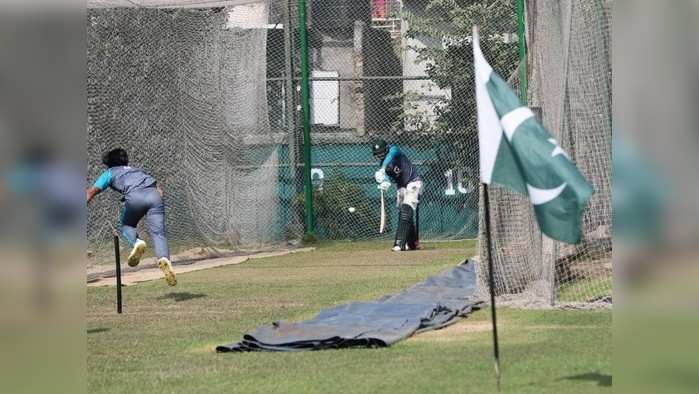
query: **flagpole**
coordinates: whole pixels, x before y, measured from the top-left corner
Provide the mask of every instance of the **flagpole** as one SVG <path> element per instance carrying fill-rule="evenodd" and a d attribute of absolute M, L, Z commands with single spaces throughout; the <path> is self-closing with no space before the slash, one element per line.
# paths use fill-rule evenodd
<path fill-rule="evenodd" d="M 491 243 L 491 226 L 490 217 L 489 198 L 488 185 L 484 183 L 483 188 L 484 207 L 485 215 L 484 219 L 486 237 L 485 235 L 488 264 L 490 300 L 491 308 L 491 315 L 493 335 L 494 355 L 496 379 L 498 393 L 501 389 L 501 375 L 498 338 L 496 312 L 495 286 L 493 261 Z"/>

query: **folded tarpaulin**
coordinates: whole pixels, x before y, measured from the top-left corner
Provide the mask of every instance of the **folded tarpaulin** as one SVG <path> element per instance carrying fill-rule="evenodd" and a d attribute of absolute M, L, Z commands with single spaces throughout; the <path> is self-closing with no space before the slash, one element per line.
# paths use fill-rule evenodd
<path fill-rule="evenodd" d="M 314 350 L 355 347 L 385 347 L 419 332 L 441 328 L 453 323 L 460 317 L 465 316 L 482 303 L 476 294 L 477 283 L 474 262 L 468 261 L 441 274 L 432 277 L 393 296 L 387 296 L 373 302 L 353 302 L 321 311 L 314 319 L 296 323 L 286 322 L 276 322 L 271 325 L 261 327 L 251 333 L 244 336 L 242 342 L 216 347 L 217 352 L 270 351 L 291 351 Z"/>

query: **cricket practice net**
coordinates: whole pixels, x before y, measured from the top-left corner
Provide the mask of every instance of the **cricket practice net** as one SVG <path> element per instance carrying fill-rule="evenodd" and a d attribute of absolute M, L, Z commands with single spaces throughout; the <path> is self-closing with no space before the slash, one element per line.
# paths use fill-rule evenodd
<path fill-rule="evenodd" d="M 172 252 L 197 247 L 232 249 L 277 247 L 300 240 L 306 229 L 303 169 L 309 159 L 303 156 L 303 123 L 299 112 L 300 56 L 297 1 L 229 1 L 217 8 L 189 8 L 193 2 L 169 2 L 166 8 L 134 7 L 139 1 L 125 3 L 91 0 L 87 12 L 88 102 L 87 148 L 89 182 L 101 173 L 100 153 L 119 146 L 128 150 L 132 164 L 151 172 L 165 190 L 168 233 Z M 518 61 L 514 1 L 486 1 L 457 6 L 452 13 L 438 1 L 308 1 L 309 56 L 311 75 L 311 165 L 315 235 L 321 239 L 393 239 L 396 223 L 395 188 L 387 194 L 388 224 L 385 234 L 379 234 L 380 202 L 373 175 L 379 164 L 371 157 L 370 140 L 379 137 L 399 146 L 417 166 L 426 186 L 420 204 L 420 232 L 422 240 L 475 238 L 478 233 L 478 160 L 470 42 L 471 20 L 488 26 L 494 67 L 505 76 L 514 72 Z M 89 209 L 87 234 L 90 250 L 97 259 L 110 257 L 112 228 L 118 223 L 120 204 L 115 193 L 103 193 Z"/>
<path fill-rule="evenodd" d="M 420 205 L 420 236 L 423 241 L 479 237 L 479 210 L 478 147 L 471 36 L 472 25 L 481 25 L 483 51 L 496 72 L 518 87 L 519 59 L 515 0 L 450 1 L 438 0 L 307 0 L 310 83 L 310 157 L 306 157 L 300 108 L 301 57 L 297 0 L 235 0 L 215 2 L 208 8 L 193 0 L 89 0 L 87 16 L 88 177 L 92 182 L 102 170 L 100 153 L 117 146 L 127 149 L 132 163 L 152 173 L 165 190 L 167 228 L 172 252 L 200 247 L 236 250 L 271 248 L 297 243 L 308 229 L 305 187 L 313 190 L 312 227 L 317 238 L 342 240 L 393 239 L 396 223 L 395 188 L 389 192 L 387 233 L 379 234 L 380 200 L 373 175 L 379 164 L 371 157 L 370 140 L 379 137 L 399 146 L 417 166 L 425 185 Z M 540 108 L 543 120 L 597 191 L 585 215 L 585 242 L 574 249 L 542 240 L 527 200 L 502 190 L 491 188 L 494 249 L 498 294 L 521 300 L 587 301 L 610 294 L 611 218 L 610 197 L 611 107 L 608 3 L 601 1 L 527 1 L 529 105 Z M 119 218 L 119 202 L 115 193 L 105 193 L 89 208 L 87 234 L 90 251 L 99 260 L 111 255 L 111 233 Z M 303 171 L 310 165 L 312 184 L 305 185 Z"/>
<path fill-rule="evenodd" d="M 225 30 L 225 14 L 219 9 L 194 10 L 121 8 L 89 10 L 87 18 L 88 36 L 88 176 L 93 180 L 101 170 L 100 154 L 113 147 L 124 147 L 129 153 L 131 163 L 152 173 L 165 191 L 168 232 L 171 248 L 251 244 L 263 244 L 276 239 L 275 229 L 279 228 L 279 206 L 276 202 L 277 172 L 272 170 L 280 161 L 266 114 L 265 75 L 266 30 Z M 105 244 L 119 218 L 117 193 L 104 193 L 89 210 L 87 235 L 91 250 L 97 255 L 105 251 Z"/>
<path fill-rule="evenodd" d="M 583 215 L 583 241 L 574 246 L 548 240 L 538 229 L 531 204 L 527 198 L 496 187 L 489 188 L 491 215 L 492 254 L 494 262 L 496 293 L 516 305 L 527 306 L 575 305 L 590 306 L 611 304 L 612 274 L 611 145 L 612 138 L 611 63 L 610 59 L 611 1 L 591 0 L 529 0 L 527 6 L 529 83 L 528 90 L 529 106 L 535 109 L 543 122 L 594 188 L 594 193 Z M 481 261 L 487 261 L 485 242 L 481 242 Z M 481 280 L 485 283 L 487 268 L 481 270 Z M 481 241 L 486 234 L 481 226 Z"/>

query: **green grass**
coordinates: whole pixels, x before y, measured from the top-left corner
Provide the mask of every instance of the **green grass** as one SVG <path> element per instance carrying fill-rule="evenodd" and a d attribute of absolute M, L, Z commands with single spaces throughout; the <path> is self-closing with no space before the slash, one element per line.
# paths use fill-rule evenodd
<path fill-rule="evenodd" d="M 570 283 L 563 284 L 558 291 L 557 298 L 560 302 L 579 301 L 586 299 L 594 299 L 612 294 L 612 277 L 607 278 L 585 279 Z"/>
<path fill-rule="evenodd" d="M 243 334 L 275 320 L 298 320 L 312 317 L 323 308 L 350 301 L 369 300 L 395 292 L 446 269 L 474 253 L 474 241 L 427 244 L 422 251 L 398 254 L 389 252 L 387 243 L 363 242 L 321 243 L 316 251 L 254 261 L 240 265 L 202 271 L 181 275 L 177 289 L 169 289 L 160 281 L 124 288 L 124 315 L 114 313 L 114 288 L 89 288 L 87 292 L 88 392 L 155 392 L 364 393 L 432 393 L 491 392 L 495 390 L 488 309 L 476 312 L 465 321 L 481 328 L 470 332 L 454 332 L 458 326 L 412 338 L 385 349 L 363 349 L 292 353 L 215 354 L 214 346 L 239 340 Z M 504 391 L 542 393 L 611 391 L 604 383 L 611 370 L 611 313 L 607 311 L 525 311 L 504 309 L 499 312 Z"/>

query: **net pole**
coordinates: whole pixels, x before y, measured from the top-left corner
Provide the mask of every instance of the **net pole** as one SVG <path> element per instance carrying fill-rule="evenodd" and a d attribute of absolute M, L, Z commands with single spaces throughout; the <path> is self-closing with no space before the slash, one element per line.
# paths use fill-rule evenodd
<path fill-rule="evenodd" d="M 520 98 L 524 106 L 528 105 L 527 92 L 528 88 L 527 83 L 527 63 L 526 40 L 525 15 L 525 0 L 517 0 L 516 8 L 518 28 L 519 71 Z"/>
<path fill-rule="evenodd" d="M 491 314 L 493 337 L 494 363 L 496 378 L 497 389 L 499 393 L 501 389 L 501 374 L 500 363 L 499 344 L 497 328 L 495 290 L 494 269 L 491 245 L 491 229 L 489 203 L 488 185 L 483 183 L 484 212 L 485 218 L 484 216 L 486 246 L 488 262 L 489 290 L 490 294 Z"/>
<path fill-rule="evenodd" d="M 115 259 L 116 269 L 115 273 L 116 277 L 116 287 L 117 313 L 120 314 L 122 313 L 122 285 L 120 256 L 119 237 L 118 235 L 114 234 L 113 239 L 114 243 Z"/>
<path fill-rule="evenodd" d="M 294 91 L 294 87 L 296 79 L 294 74 L 293 49 L 294 43 L 291 17 L 292 19 L 291 0 L 285 0 L 285 8 L 282 14 L 284 27 L 285 75 L 283 79 L 285 84 L 285 117 L 288 135 L 288 155 L 289 171 L 292 181 L 294 196 L 301 192 L 300 187 L 298 166 L 298 160 L 299 152 L 295 104 Z M 296 228 L 300 228 L 301 217 L 298 213 L 299 209 L 294 209 L 292 213 L 292 225 Z"/>
<path fill-rule="evenodd" d="M 301 69 L 301 99 L 304 142 L 303 150 L 304 152 L 304 169 L 305 209 L 306 235 L 312 235 L 315 233 L 313 216 L 313 196 L 311 172 L 311 144 L 310 135 L 311 131 L 310 122 L 310 84 L 308 36 L 307 25 L 306 0 L 299 0 L 298 4 L 299 10 L 300 67 Z"/>

